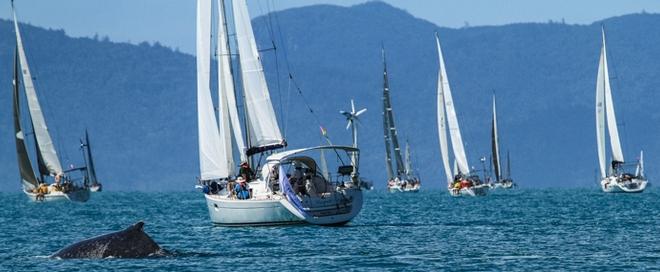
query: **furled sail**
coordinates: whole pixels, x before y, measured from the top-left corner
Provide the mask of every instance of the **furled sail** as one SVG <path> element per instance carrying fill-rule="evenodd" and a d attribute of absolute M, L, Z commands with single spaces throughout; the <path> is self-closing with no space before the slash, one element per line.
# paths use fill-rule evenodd
<path fill-rule="evenodd" d="M 13 10 L 14 25 L 16 37 L 18 53 L 21 68 L 21 73 L 23 77 L 23 83 L 26 94 L 30 116 L 31 118 L 39 152 L 44 164 L 47 168 L 50 174 L 55 174 L 62 173 L 62 168 L 46 124 L 41 107 L 39 103 L 32 79 L 23 45 L 22 39 L 20 34 L 19 27 L 15 11 Z"/>
<path fill-rule="evenodd" d="M 447 179 L 447 183 L 450 184 L 452 183 L 455 171 L 452 171 L 449 161 L 448 147 L 447 132 L 447 123 L 445 113 L 446 111 L 444 98 L 445 74 L 443 71 L 444 68 L 442 64 L 443 62 L 440 49 L 439 40 L 436 32 L 436 40 L 438 48 L 439 59 L 440 67 L 438 71 L 437 94 L 437 117 L 439 138 L 440 148 L 444 169 Z M 448 87 L 448 81 L 446 85 Z"/>
<path fill-rule="evenodd" d="M 624 159 L 621 146 L 613 103 L 610 84 L 609 77 L 607 61 L 606 47 L 605 40 L 605 33 L 602 29 L 602 43 L 601 60 L 604 90 L 605 94 L 605 107 L 607 123 L 610 138 L 610 142 L 612 150 L 612 157 L 613 161 L 624 162 Z"/>
<path fill-rule="evenodd" d="M 502 177 L 501 175 L 501 171 L 499 151 L 498 131 L 497 126 L 496 103 L 495 96 L 493 95 L 492 109 L 493 113 L 492 122 L 492 147 L 494 171 L 495 175 L 495 179 L 499 182 Z"/>
<path fill-rule="evenodd" d="M 257 48 L 252 26 L 248 12 L 247 4 L 245 0 L 235 0 L 233 3 L 233 10 L 241 71 L 246 106 L 250 129 L 251 144 L 250 149 L 260 149 L 257 151 L 248 150 L 248 154 L 284 146 L 285 142 L 280 131 L 270 97 L 262 65 Z"/>
<path fill-rule="evenodd" d="M 396 167 L 396 176 L 401 176 L 405 173 L 405 168 L 401 154 L 401 151 L 398 139 L 397 131 L 395 126 L 392 107 L 391 102 L 389 91 L 389 86 L 387 70 L 384 48 L 382 52 L 384 72 L 383 101 L 384 99 L 384 117 L 388 126 L 387 131 L 389 135 L 389 139 L 391 142 L 394 155 L 394 159 Z"/>
<path fill-rule="evenodd" d="M 223 163 L 226 152 L 221 142 L 210 91 L 210 52 L 211 14 L 211 0 L 197 0 L 197 30 L 196 34 L 197 38 L 196 58 L 197 62 L 197 95 L 198 117 L 199 148 L 200 164 L 200 178 L 203 180 L 225 178 L 229 176 L 229 170 L 227 164 Z"/>
<path fill-rule="evenodd" d="M 18 53 L 18 49 L 16 49 L 14 61 L 13 93 L 13 113 L 15 133 L 16 148 L 19 170 L 23 186 L 25 190 L 32 190 L 38 186 L 38 182 L 31 164 L 29 158 L 26 146 L 25 145 L 25 135 L 21 126 L 20 119 L 19 89 L 20 82 L 19 79 Z"/>
<path fill-rule="evenodd" d="M 436 38 L 438 54 L 440 66 L 440 81 L 439 83 L 444 100 L 444 106 L 446 110 L 447 124 L 451 141 L 454 157 L 458 165 L 458 169 L 460 173 L 467 175 L 469 174 L 470 170 L 467 160 L 461 135 L 456 113 L 448 80 L 441 48 L 438 36 L 436 32 Z"/>

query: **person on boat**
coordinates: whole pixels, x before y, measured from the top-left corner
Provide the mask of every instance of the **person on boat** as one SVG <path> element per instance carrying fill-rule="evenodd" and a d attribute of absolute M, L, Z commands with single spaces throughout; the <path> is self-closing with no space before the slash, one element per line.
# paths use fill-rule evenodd
<path fill-rule="evenodd" d="M 247 182 L 249 182 L 254 176 L 254 172 L 250 167 L 247 161 L 243 161 L 240 166 L 239 175 L 241 177 Z"/>
<path fill-rule="evenodd" d="M 45 195 L 49 193 L 49 187 L 45 182 L 41 182 L 37 188 L 35 188 L 33 192 L 36 193 L 35 199 L 38 201 L 41 200 L 45 200 Z"/>
<path fill-rule="evenodd" d="M 280 191 L 279 190 L 279 169 L 278 165 L 274 165 L 271 169 L 270 171 L 269 180 L 269 185 L 272 192 Z"/>
<path fill-rule="evenodd" d="M 54 183 L 49 186 L 49 191 L 52 192 L 58 191 L 62 191 L 62 188 L 61 183 L 63 175 L 62 173 L 59 173 L 55 175 L 54 179 Z"/>
<path fill-rule="evenodd" d="M 238 177 L 236 181 L 236 184 L 234 188 L 234 192 L 236 196 L 237 199 L 242 199 L 240 200 L 248 199 L 250 198 L 250 194 L 249 189 L 248 189 L 246 180 L 242 177 Z"/>

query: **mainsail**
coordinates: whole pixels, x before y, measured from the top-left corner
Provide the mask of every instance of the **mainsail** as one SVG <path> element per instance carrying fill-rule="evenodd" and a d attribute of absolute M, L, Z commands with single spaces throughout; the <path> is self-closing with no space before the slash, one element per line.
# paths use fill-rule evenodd
<path fill-rule="evenodd" d="M 97 185 L 98 183 L 96 175 L 95 170 L 94 164 L 92 156 L 91 145 L 88 134 L 87 130 L 85 130 L 85 135 L 86 155 L 85 153 L 87 164 L 87 171 L 89 179 L 92 185 Z"/>
<path fill-rule="evenodd" d="M 609 133 L 612 152 L 612 161 L 624 162 L 618 131 L 612 98 L 611 89 L 609 78 L 604 30 L 602 30 L 602 46 L 601 50 L 598 70 L 596 92 L 596 119 L 597 141 L 597 148 L 598 152 L 601 177 L 607 176 L 606 156 L 605 145 L 605 130 L 606 120 Z"/>
<path fill-rule="evenodd" d="M 242 80 L 244 90 L 246 110 L 249 122 L 250 130 L 251 143 L 250 149 L 260 149 L 257 151 L 247 150 L 248 155 L 264 150 L 282 147 L 286 144 L 280 131 L 272 105 L 262 65 L 257 48 L 252 26 L 248 12 L 247 4 L 245 0 L 235 0 L 233 3 L 233 11 L 241 70 Z"/>
<path fill-rule="evenodd" d="M 445 85 L 448 89 L 449 85 L 444 70 L 444 65 L 440 49 L 439 39 L 436 32 L 436 38 L 440 67 L 438 71 L 437 94 L 437 117 L 439 138 L 440 148 L 444 169 L 447 179 L 448 184 L 452 183 L 455 171 L 452 171 L 449 161 L 447 133 L 447 123 L 445 113 L 446 111 L 444 97 Z"/>
<path fill-rule="evenodd" d="M 200 163 L 200 178 L 203 180 L 225 178 L 229 176 L 229 169 L 227 163 L 222 162 L 225 157 L 226 151 L 223 146 L 219 136 L 219 132 L 210 92 L 210 46 L 211 42 L 210 38 L 211 28 L 211 0 L 198 0 L 197 5 L 197 52 L 196 56 L 197 64 L 197 94 L 198 116 L 199 149 Z"/>
<path fill-rule="evenodd" d="M 402 176 L 405 172 L 403 160 L 401 155 L 401 151 L 399 143 L 398 138 L 396 127 L 394 121 L 393 113 L 389 91 L 389 85 L 386 62 L 385 53 L 383 48 L 382 50 L 383 64 L 384 70 L 383 74 L 384 74 L 383 98 L 384 102 L 384 117 L 388 126 L 387 130 L 394 154 L 394 158 L 396 166 L 396 172 L 397 176 Z"/>
<path fill-rule="evenodd" d="M 15 54 L 14 63 L 13 90 L 13 116 L 14 120 L 15 136 L 17 155 L 19 169 L 24 189 L 31 190 L 38 186 L 38 182 L 31 164 L 29 158 L 26 146 L 25 145 L 25 135 L 21 126 L 20 119 L 19 89 L 20 82 L 19 79 L 18 52 L 18 47 Z"/>
<path fill-rule="evenodd" d="M 32 79 L 23 45 L 15 10 L 12 10 L 17 44 L 18 55 L 20 63 L 21 71 L 23 78 L 23 83 L 26 94 L 30 116 L 31 118 L 39 154 L 50 174 L 57 174 L 62 173 L 62 168 L 53 143 L 48 131 L 48 130 Z"/>
<path fill-rule="evenodd" d="M 495 97 L 493 94 L 492 109 L 493 113 L 492 122 L 492 151 L 495 179 L 499 182 L 502 177 L 501 172 L 500 159 L 499 150 L 498 131 L 497 126 L 496 103 Z"/>

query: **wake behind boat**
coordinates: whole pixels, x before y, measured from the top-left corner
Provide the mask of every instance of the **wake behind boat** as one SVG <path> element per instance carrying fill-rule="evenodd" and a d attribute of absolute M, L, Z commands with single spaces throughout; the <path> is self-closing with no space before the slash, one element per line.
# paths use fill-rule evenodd
<path fill-rule="evenodd" d="M 648 183 L 647 179 L 644 175 L 643 152 L 640 152 L 640 156 L 639 160 L 636 164 L 636 170 L 634 174 L 625 171 L 625 164 L 618 131 L 616 117 L 614 109 L 609 77 L 604 29 L 602 29 L 602 46 L 600 56 L 598 71 L 596 91 L 596 122 L 598 154 L 601 181 L 600 182 L 601 189 L 606 192 L 638 193 L 644 191 Z M 606 122 L 609 133 L 609 137 L 612 154 L 611 166 L 608 170 L 606 164 L 605 135 L 605 130 Z"/>
<path fill-rule="evenodd" d="M 420 178 L 413 172 L 410 155 L 409 145 L 406 141 L 405 158 L 402 158 L 396 127 L 395 125 L 393 111 L 391 102 L 387 66 L 384 48 L 382 49 L 383 67 L 383 123 L 386 157 L 386 169 L 388 177 L 387 188 L 389 192 L 418 192 L 421 186 Z M 396 175 L 392 165 L 392 153 L 394 156 L 394 164 L 396 167 Z"/>
<path fill-rule="evenodd" d="M 438 35 L 436 32 L 436 41 L 439 60 L 439 67 L 437 89 L 437 115 L 440 149 L 448 186 L 448 190 L 451 196 L 483 196 L 487 194 L 489 189 L 488 184 L 482 182 L 478 175 L 471 174 L 463 144 L 454 104 L 448 80 Z M 449 130 L 450 139 L 456 166 L 454 171 L 450 168 L 447 135 L 447 130 Z"/>
<path fill-rule="evenodd" d="M 42 201 L 69 200 L 79 202 L 86 202 L 90 197 L 88 185 L 89 174 L 94 168 L 86 163 L 81 167 L 75 167 L 65 170 L 62 167 L 46 124 L 29 68 L 20 32 L 15 10 L 12 1 L 12 9 L 16 40 L 16 46 L 14 62 L 13 91 L 13 113 L 18 164 L 23 191 L 31 200 Z M 34 133 L 26 133 L 21 121 L 20 85 L 23 85 L 28 107 L 27 113 Z M 36 154 L 36 165 L 39 172 L 35 173 L 26 143 L 29 135 L 33 136 L 34 150 Z M 83 149 L 84 156 L 91 161 L 91 155 L 88 149 Z M 21 83 L 19 75 L 22 75 L 23 82 Z"/>
<path fill-rule="evenodd" d="M 200 185 L 203 189 L 211 221 L 223 225 L 266 225 L 306 223 L 325 225 L 345 224 L 359 213 L 362 207 L 362 192 L 359 186 L 358 163 L 358 149 L 353 147 L 333 146 L 313 147 L 275 153 L 278 149 L 286 148 L 287 144 L 280 131 L 272 105 L 245 0 L 232 0 L 233 16 L 243 95 L 243 125 L 245 133 L 241 131 L 232 71 L 232 61 L 227 24 L 227 12 L 223 1 L 217 1 L 217 45 L 219 90 L 217 121 L 210 92 L 210 73 L 212 6 L 212 0 L 197 0 L 197 92 L 200 166 Z M 317 163 L 322 150 L 337 156 L 338 165 L 336 177 L 324 176 Z M 236 174 L 233 153 L 234 141 L 242 162 L 240 172 Z M 260 169 L 255 174 L 253 167 Z M 261 167 L 262 157 L 265 161 Z"/>

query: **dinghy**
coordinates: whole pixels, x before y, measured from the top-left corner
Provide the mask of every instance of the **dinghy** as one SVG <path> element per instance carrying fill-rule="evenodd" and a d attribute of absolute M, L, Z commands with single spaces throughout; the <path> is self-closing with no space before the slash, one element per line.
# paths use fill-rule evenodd
<path fill-rule="evenodd" d="M 436 32 L 436 41 L 439 60 L 439 67 L 437 89 L 437 116 L 440 148 L 443 164 L 447 180 L 449 193 L 453 196 L 482 196 L 487 195 L 489 187 L 488 184 L 482 182 L 477 175 L 472 174 L 469 167 L 462 139 L 453 101 L 440 44 L 438 35 Z M 453 154 L 457 168 L 454 172 L 450 167 L 447 134 L 448 129 L 450 137 Z"/>
<path fill-rule="evenodd" d="M 596 88 L 596 119 L 597 141 L 598 158 L 600 171 L 600 182 L 601 188 L 604 192 L 613 193 L 617 192 L 626 193 L 638 193 L 644 191 L 648 182 L 643 172 L 643 153 L 640 153 L 639 161 L 636 163 L 637 169 L 635 174 L 625 172 L 625 162 L 619 137 L 610 84 L 609 77 L 604 29 L 602 29 L 602 45 L 600 56 Z M 605 125 L 608 129 L 612 156 L 610 167 L 606 166 L 605 133 Z"/>
<path fill-rule="evenodd" d="M 89 198 L 88 177 L 89 173 L 87 164 L 81 167 L 74 167 L 64 170 L 61 164 L 47 126 L 28 64 L 15 10 L 12 1 L 12 11 L 16 41 L 16 46 L 13 70 L 13 113 L 16 147 L 19 170 L 23 192 L 28 196 L 30 200 L 39 201 L 69 200 L 79 202 L 86 202 Z M 20 100 L 21 94 L 21 84 L 27 101 L 27 112 L 33 132 L 26 133 L 21 117 L 22 113 Z M 35 151 L 38 174 L 34 172 L 33 161 L 29 155 L 29 150 Z M 33 136 L 30 142 L 34 143 L 34 147 L 29 149 L 27 144 L 29 135 Z"/>
<path fill-rule="evenodd" d="M 211 221 L 216 224 L 240 226 L 251 225 L 272 225 L 306 223 L 324 225 L 335 225 L 347 223 L 362 209 L 362 191 L 359 186 L 358 165 L 358 148 L 331 145 L 277 152 L 288 145 L 280 131 L 270 97 L 245 0 L 232 0 L 233 24 L 227 24 L 228 13 L 223 0 L 216 1 L 216 20 L 212 20 L 212 0 L 197 0 L 197 103 L 200 168 L 199 186 L 203 190 Z M 212 22 L 217 22 L 217 32 L 218 90 L 217 118 L 211 96 L 210 84 L 211 28 Z M 329 162 L 323 161 L 317 156 L 328 154 L 338 158 L 339 165 L 335 176 L 319 168 L 317 162 L 321 162 L 326 167 Z M 234 84 L 232 72 L 232 54 L 238 54 L 241 85 Z M 235 86 L 242 86 L 243 118 L 239 118 Z M 228 26 L 234 25 L 237 50 L 232 53 L 230 46 Z M 234 158 L 234 149 L 239 152 L 241 169 L 237 174 Z M 244 134 L 240 127 L 246 128 Z"/>

